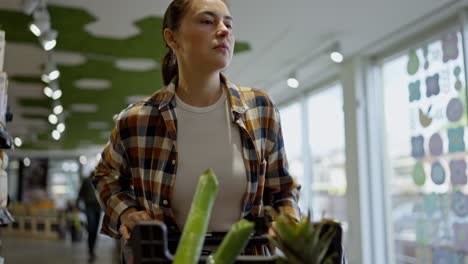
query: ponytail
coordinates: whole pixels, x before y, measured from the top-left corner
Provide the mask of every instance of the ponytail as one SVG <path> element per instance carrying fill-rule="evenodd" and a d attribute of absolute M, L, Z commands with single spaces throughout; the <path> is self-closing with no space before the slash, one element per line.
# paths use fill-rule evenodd
<path fill-rule="evenodd" d="M 169 48 L 168 52 L 167 52 L 162 61 L 162 73 L 163 83 L 164 85 L 168 85 L 175 76 L 177 76 L 178 72 L 178 67 L 176 57 L 173 51 Z"/>

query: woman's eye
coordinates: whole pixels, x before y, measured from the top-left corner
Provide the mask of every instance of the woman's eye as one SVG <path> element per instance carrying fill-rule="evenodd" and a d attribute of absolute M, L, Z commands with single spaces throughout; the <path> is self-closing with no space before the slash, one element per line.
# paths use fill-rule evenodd
<path fill-rule="evenodd" d="M 205 24 L 212 24 L 214 23 L 210 20 L 203 20 L 202 23 Z"/>
<path fill-rule="evenodd" d="M 230 24 L 226 24 L 226 26 L 227 28 L 232 29 L 232 25 Z"/>

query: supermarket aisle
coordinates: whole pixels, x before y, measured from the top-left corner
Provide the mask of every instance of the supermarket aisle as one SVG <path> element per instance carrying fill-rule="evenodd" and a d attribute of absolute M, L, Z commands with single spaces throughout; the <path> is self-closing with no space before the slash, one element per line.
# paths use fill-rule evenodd
<path fill-rule="evenodd" d="M 62 264 L 66 263 L 75 264 L 83 264 L 88 263 L 88 259 L 86 245 L 86 238 L 80 242 L 72 244 L 69 240 L 65 241 L 61 240 L 56 241 L 48 240 L 41 240 L 28 238 L 10 237 L 2 236 L 2 248 L 0 251 L 0 256 L 5 257 L 5 264 L 29 264 L 33 263 L 40 264 Z M 96 251 L 98 256 L 94 263 L 107 264 L 119 263 L 116 257 L 116 244 L 114 240 L 106 236 L 99 235 Z"/>

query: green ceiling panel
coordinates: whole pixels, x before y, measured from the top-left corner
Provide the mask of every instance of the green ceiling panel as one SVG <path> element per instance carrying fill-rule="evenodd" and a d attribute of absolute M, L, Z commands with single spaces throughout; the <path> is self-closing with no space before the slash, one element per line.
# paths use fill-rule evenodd
<path fill-rule="evenodd" d="M 159 69 L 144 71 L 125 71 L 115 67 L 114 61 L 118 59 L 151 59 L 159 62 L 166 51 L 161 32 L 162 18 L 158 17 L 148 17 L 138 20 L 134 24 L 139 30 L 139 34 L 123 39 L 114 39 L 107 37 L 101 37 L 91 34 L 85 30 L 85 26 L 98 20 L 86 10 L 54 5 L 48 5 L 53 29 L 59 31 L 56 50 L 81 54 L 87 59 L 83 64 L 74 66 L 64 65 L 58 65 L 61 75 L 59 79 L 59 85 L 63 92 L 61 101 L 66 113 L 66 130 L 59 141 L 53 141 L 50 132 L 55 127 L 50 124 L 50 131 L 37 135 L 38 143 L 30 142 L 25 142 L 22 148 L 41 149 L 61 148 L 70 149 L 77 148 L 83 142 L 95 144 L 103 144 L 107 141 L 102 134 L 110 135 L 110 129 L 105 130 L 88 128 L 89 122 L 102 122 L 108 124 L 109 129 L 115 126 L 111 118 L 127 106 L 126 97 L 131 96 L 151 95 L 162 86 L 161 74 Z M 6 32 L 6 42 L 30 43 L 38 46 L 37 38 L 28 30 L 31 17 L 22 13 L 8 10 L 0 10 L 0 28 Z M 75 86 L 75 82 L 82 79 L 93 79 L 106 80 L 110 82 L 110 88 L 101 90 L 80 89 Z M 24 107 L 41 107 L 52 109 L 52 100 L 44 96 L 38 99 L 24 98 L 18 98 L 17 104 Z M 71 112 L 72 104 L 97 104 L 97 113 L 83 113 Z M 23 83 L 41 84 L 40 89 L 46 85 L 41 82 L 40 76 L 18 76 L 9 76 L 12 81 Z M 244 52 L 251 49 L 249 43 L 237 41 L 235 48 L 235 53 Z M 47 122 L 47 116 L 36 114 L 29 114 L 22 117 L 29 119 L 36 119 L 40 118 Z"/>
<path fill-rule="evenodd" d="M 49 98 L 39 99 L 21 98 L 18 102 L 21 106 L 28 107 L 34 107 L 51 108 L 52 102 Z"/>
<path fill-rule="evenodd" d="M 0 10 L 0 29 L 9 33 L 5 36 L 7 42 L 13 40 L 19 42 L 32 42 L 37 43 L 37 38 L 33 35 L 29 29 L 29 25 L 33 19 L 30 17 L 18 12 L 7 10 Z"/>

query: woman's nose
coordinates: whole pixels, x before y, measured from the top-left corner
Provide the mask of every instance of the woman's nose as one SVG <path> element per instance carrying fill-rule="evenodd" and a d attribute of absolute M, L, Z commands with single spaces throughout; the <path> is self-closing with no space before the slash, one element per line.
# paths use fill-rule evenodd
<path fill-rule="evenodd" d="M 223 23 L 221 23 L 221 24 L 218 28 L 217 36 L 218 35 L 220 37 L 224 37 L 228 36 L 231 32 L 229 28 Z"/>

